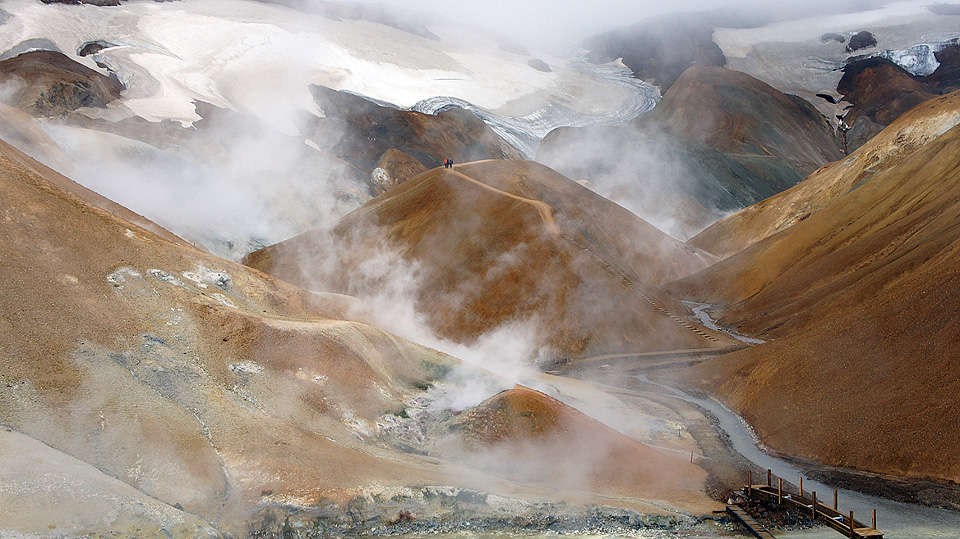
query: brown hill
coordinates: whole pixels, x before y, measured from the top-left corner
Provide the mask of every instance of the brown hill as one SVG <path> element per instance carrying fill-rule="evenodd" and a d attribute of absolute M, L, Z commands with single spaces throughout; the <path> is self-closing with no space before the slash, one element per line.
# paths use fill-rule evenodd
<path fill-rule="evenodd" d="M 706 267 L 712 259 L 692 250 L 618 206 L 545 167 L 532 162 L 494 160 L 429 171 L 376 198 L 343 219 L 332 233 L 333 248 L 325 231 L 313 231 L 251 254 L 244 263 L 305 287 L 326 286 L 335 291 L 363 296 L 380 284 L 363 278 L 361 268 L 382 259 L 385 248 L 398 251 L 404 260 L 416 266 L 418 279 L 411 291 L 417 307 L 440 336 L 467 343 L 503 323 L 536 318 L 543 344 L 556 354 L 577 356 L 595 351 L 652 350 L 708 347 L 723 336 L 702 336 L 667 313 L 683 309 L 655 291 L 660 284 Z"/>
<path fill-rule="evenodd" d="M 388 150 L 394 149 L 413 157 L 425 166 L 431 168 L 441 165 L 445 158 L 452 158 L 457 162 L 518 157 L 518 152 L 497 136 L 481 119 L 466 110 L 455 108 L 432 115 L 411 111 L 399 110 L 378 104 L 359 96 L 314 85 L 310 89 L 316 103 L 326 113 L 324 118 L 308 117 L 300 131 L 312 139 L 323 149 L 341 157 L 360 169 L 370 173 Z"/>
<path fill-rule="evenodd" d="M 13 85 L 13 93 L 7 104 L 41 115 L 58 115 L 83 107 L 105 107 L 107 103 L 119 97 L 124 87 L 115 76 L 107 77 L 72 60 L 60 52 L 50 51 L 30 51 L 0 62 L 0 81 Z"/>
<path fill-rule="evenodd" d="M 728 154 L 749 154 L 779 158 L 784 164 L 808 172 L 841 156 L 837 142 L 828 123 L 816 109 L 802 98 L 780 92 L 767 84 L 744 73 L 716 67 L 694 67 L 686 70 L 645 121 L 655 123 L 658 127 L 687 141 L 698 143 Z"/>
<path fill-rule="evenodd" d="M 843 161 L 831 163 L 819 169 L 793 188 L 756 204 L 713 225 L 690 240 L 690 244 L 721 257 L 727 257 L 762 239 L 784 230 L 829 206 L 851 191 L 887 169 L 893 167 L 956 124 L 960 107 L 960 94 L 954 93 L 930 101 L 904 114 L 886 129 Z"/>
<path fill-rule="evenodd" d="M 955 225 L 960 215 L 960 127 L 955 127 L 907 152 L 891 152 L 883 166 L 875 160 L 864 161 L 875 140 L 848 161 L 831 165 L 836 178 L 857 178 L 842 189 L 840 181 L 820 183 L 820 189 L 837 189 L 830 203 L 808 217 L 701 272 L 675 284 L 679 295 L 722 305 L 720 322 L 773 341 L 689 369 L 685 379 L 716 392 L 750 421 L 766 444 L 786 453 L 826 463 L 903 476 L 954 480 L 960 472 L 955 456 L 960 449 L 960 441 L 950 434 L 960 430 L 960 401 L 949 396 L 960 390 L 958 323 L 955 314 L 959 308 L 958 251 L 960 232 Z M 899 136 L 914 129 L 929 136 L 938 131 L 936 121 L 956 124 L 957 93 L 927 102 L 910 112 L 878 136 L 903 148 L 922 139 Z"/>
<path fill-rule="evenodd" d="M 448 451 L 456 446 L 459 458 L 465 458 L 484 468 L 526 480 L 544 482 L 560 489 L 593 490 L 657 499 L 690 500 L 690 494 L 702 490 L 706 475 L 701 469 L 684 460 L 683 456 L 648 447 L 586 416 L 555 399 L 533 390 L 519 386 L 498 394 L 459 416 L 449 425 Z"/>
<path fill-rule="evenodd" d="M 837 91 L 844 95 L 844 99 L 854 106 L 845 114 L 844 120 L 850 128 L 847 146 L 849 152 L 858 148 L 905 112 L 924 101 L 934 97 L 915 77 L 889 60 L 876 57 L 849 63 L 844 67 L 844 74 L 838 84 Z"/>
<path fill-rule="evenodd" d="M 558 129 L 546 136 L 536 159 L 574 178 L 590 180 L 597 190 L 672 233 L 685 238 L 695 234 L 730 211 L 736 211 L 785 190 L 823 164 L 841 157 L 840 147 L 825 119 L 807 101 L 785 94 L 743 73 L 715 67 L 694 67 L 686 70 L 650 113 L 625 126 Z"/>

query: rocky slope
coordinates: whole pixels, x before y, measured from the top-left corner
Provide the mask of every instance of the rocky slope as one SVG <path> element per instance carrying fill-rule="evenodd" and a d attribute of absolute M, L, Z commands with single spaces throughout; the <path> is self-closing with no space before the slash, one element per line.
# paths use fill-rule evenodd
<path fill-rule="evenodd" d="M 825 119 L 807 101 L 780 92 L 746 74 L 715 67 L 688 68 L 651 112 L 627 126 L 556 130 L 545 139 L 537 159 L 574 178 L 588 180 L 597 191 L 617 201 L 678 237 L 687 238 L 731 211 L 735 211 L 787 189 L 821 165 L 841 157 L 839 145 Z"/>
<path fill-rule="evenodd" d="M 906 114 L 846 161 L 829 165 L 789 192 L 758 206 L 731 234 L 742 234 L 754 223 L 759 229 L 781 221 L 783 210 L 807 203 L 800 193 L 810 194 L 806 216 L 697 275 L 682 280 L 673 287 L 678 295 L 720 305 L 720 322 L 772 341 L 690 369 L 685 379 L 717 393 L 747 418 L 767 445 L 783 452 L 821 462 L 894 475 L 954 480 L 960 471 L 953 456 L 960 448 L 954 438 L 943 434 L 957 431 L 960 412 L 956 399 L 943 397 L 958 391 L 956 320 L 958 233 L 954 224 L 960 215 L 960 169 L 956 159 L 960 138 L 956 112 L 960 95 L 955 93 L 925 103 Z"/>
<path fill-rule="evenodd" d="M 709 347 L 726 338 L 709 335 L 708 339 L 666 315 L 666 310 L 683 311 L 681 307 L 659 296 L 657 286 L 708 266 L 712 259 L 686 247 L 630 213 L 547 168 L 532 162 L 496 160 L 459 165 L 453 170 L 433 169 L 389 191 L 342 219 L 332 234 L 316 230 L 257 252 L 244 259 L 247 264 L 307 288 L 324 288 L 361 296 L 373 294 L 386 280 L 410 283 L 407 293 L 438 335 L 469 344 L 488 331 L 513 322 L 531 322 L 535 325 L 538 344 L 552 354 L 577 356 L 602 351 L 645 350 Z M 372 264 L 386 272 L 368 274 Z"/>

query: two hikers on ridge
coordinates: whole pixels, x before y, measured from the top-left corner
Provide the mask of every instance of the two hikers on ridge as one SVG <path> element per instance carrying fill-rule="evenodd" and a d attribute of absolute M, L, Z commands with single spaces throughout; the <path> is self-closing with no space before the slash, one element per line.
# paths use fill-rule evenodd
<path fill-rule="evenodd" d="M 444 164 L 444 168 L 453 168 L 453 164 L 454 164 L 452 159 L 446 158 L 443 163 Z"/>

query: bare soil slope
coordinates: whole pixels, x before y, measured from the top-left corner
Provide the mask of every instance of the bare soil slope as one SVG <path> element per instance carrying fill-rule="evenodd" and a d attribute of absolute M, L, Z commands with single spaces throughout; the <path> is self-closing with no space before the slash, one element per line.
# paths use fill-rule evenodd
<path fill-rule="evenodd" d="M 428 171 L 381 195 L 340 221 L 331 238 L 322 231 L 310 232 L 252 254 L 245 263 L 307 288 L 322 284 L 340 292 L 364 296 L 372 283 L 356 278 L 364 264 L 375 263 L 385 250 L 394 250 L 419 269 L 414 289 L 418 309 L 440 335 L 461 342 L 471 342 L 487 331 L 507 322 L 537 318 L 545 344 L 556 354 L 577 356 L 595 351 L 649 350 L 707 347 L 726 340 L 723 336 L 702 336 L 668 315 L 667 310 L 683 311 L 681 307 L 658 295 L 657 286 L 706 267 L 713 259 L 664 234 L 627 211 L 545 167 L 531 162 L 494 160 Z M 335 258 L 333 279 L 328 278 L 330 264 Z"/>
<path fill-rule="evenodd" d="M 958 322 L 955 313 L 960 309 L 958 267 L 960 200 L 960 127 L 956 127 L 908 152 L 891 152 L 884 167 L 862 162 L 873 142 L 845 163 L 833 163 L 835 181 L 822 183 L 820 189 L 835 190 L 830 203 L 808 217 L 674 286 L 678 295 L 723 305 L 720 322 L 773 341 L 726 356 L 688 370 L 686 379 L 716 392 L 746 416 L 768 446 L 812 460 L 882 473 L 955 480 L 960 474 L 955 456 L 960 450 L 960 440 L 951 434 L 960 431 L 960 401 L 953 397 L 960 389 Z M 899 136 L 913 128 L 931 134 L 931 123 L 900 124 L 904 117 L 878 137 L 895 139 L 897 148 L 910 147 L 911 138 Z M 956 94 L 922 104 L 919 108 L 946 114 L 956 123 Z M 918 119 L 924 111 L 915 109 L 908 115 Z M 815 185 L 816 175 L 799 187 Z M 844 189 L 837 178 L 848 178 Z"/>
<path fill-rule="evenodd" d="M 939 136 L 960 121 L 960 94 L 952 93 L 926 102 L 910 110 L 895 121 L 886 129 L 843 161 L 837 161 L 823 166 L 794 187 L 777 195 L 757 203 L 711 226 L 690 240 L 690 244 L 721 257 L 727 257 L 762 239 L 784 230 L 833 204 L 851 191 L 884 171 L 896 166 L 931 140 Z"/>

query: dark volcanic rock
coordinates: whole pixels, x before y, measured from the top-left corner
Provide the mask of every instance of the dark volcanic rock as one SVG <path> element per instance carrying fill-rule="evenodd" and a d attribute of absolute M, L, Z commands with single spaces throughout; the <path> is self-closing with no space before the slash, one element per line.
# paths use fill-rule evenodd
<path fill-rule="evenodd" d="M 820 38 L 821 42 L 825 43 L 829 41 L 835 41 L 839 43 L 845 43 L 846 41 L 845 37 L 837 33 L 824 33 Z"/>
<path fill-rule="evenodd" d="M 956 45 L 951 45 L 935 53 L 936 58 L 940 65 L 932 74 L 925 77 L 918 78 L 924 85 L 929 92 L 940 94 L 944 94 L 952 92 L 960 88 L 960 46 Z"/>
<path fill-rule="evenodd" d="M 412 111 L 403 111 L 379 105 L 359 96 L 312 85 L 310 89 L 316 102 L 326 114 L 326 118 L 308 117 L 301 131 L 309 136 L 323 149 L 342 158 L 368 173 L 376 167 L 379 159 L 387 149 L 394 148 L 415 158 L 428 168 L 438 167 L 446 157 L 458 163 L 484 159 L 498 159 L 516 156 L 516 152 L 511 149 L 482 121 L 470 112 L 456 108 L 442 112 L 434 116 Z"/>
<path fill-rule="evenodd" d="M 539 71 L 544 72 L 552 72 L 552 69 L 541 59 L 533 59 L 528 61 L 528 65 L 533 68 Z"/>
<path fill-rule="evenodd" d="M 877 46 L 877 39 L 873 34 L 867 31 L 861 31 L 851 37 L 849 42 L 846 47 L 847 52 L 855 51 L 866 48 Z"/>
<path fill-rule="evenodd" d="M 16 88 L 9 100 L 10 105 L 41 115 L 61 115 L 82 107 L 105 107 L 107 103 L 119 97 L 124 87 L 115 76 L 107 77 L 72 60 L 61 53 L 50 51 L 32 51 L 0 62 L 0 80 L 12 82 Z"/>
<path fill-rule="evenodd" d="M 99 40 L 85 42 L 77 52 L 78 55 L 84 57 L 96 54 L 105 49 L 114 46 L 114 45 L 108 42 Z"/>
<path fill-rule="evenodd" d="M 691 66 L 725 66 L 726 59 L 719 47 L 712 39 L 713 29 L 704 17 L 671 15 L 654 19 L 640 24 L 598 35 L 587 40 L 584 46 L 589 51 L 588 58 L 593 63 L 603 63 L 622 58 L 625 65 L 629 67 L 637 78 L 651 79 L 666 92 L 683 72 Z"/>
<path fill-rule="evenodd" d="M 934 96 L 913 76 L 902 68 L 887 59 L 875 57 L 856 61 L 846 65 L 837 89 L 853 106 L 845 116 L 845 122 L 852 128 L 848 134 L 848 151 L 852 151 L 877 134 L 886 126 L 906 111 Z"/>

